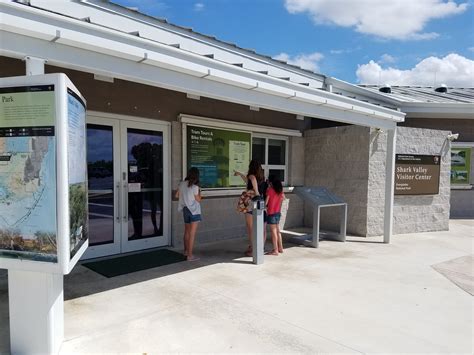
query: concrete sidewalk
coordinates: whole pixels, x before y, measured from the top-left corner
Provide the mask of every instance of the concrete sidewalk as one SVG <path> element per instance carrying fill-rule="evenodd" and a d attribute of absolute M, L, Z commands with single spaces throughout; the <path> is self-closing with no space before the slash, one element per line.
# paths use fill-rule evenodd
<path fill-rule="evenodd" d="M 245 240 L 227 241 L 200 246 L 201 261 L 191 263 L 185 262 L 108 279 L 79 265 L 66 279 L 65 338 L 61 353 L 154 353 L 158 352 L 253 353 L 274 352 L 325 353 L 432 353 L 473 353 L 473 297 L 444 274 L 463 274 L 463 283 L 473 280 L 472 260 L 474 236 L 474 221 L 451 220 L 451 232 L 396 235 L 390 245 L 380 244 L 379 239 L 351 238 L 346 243 L 322 242 L 319 249 L 290 246 L 281 257 L 265 256 L 265 264 L 258 266 L 250 264 L 250 258 L 242 257 Z M 4 281 L 0 286 L 0 351 L 8 351 L 8 322 L 6 286 Z M 452 263 L 457 269 L 443 274 L 431 266 L 441 264 L 444 272 Z"/>

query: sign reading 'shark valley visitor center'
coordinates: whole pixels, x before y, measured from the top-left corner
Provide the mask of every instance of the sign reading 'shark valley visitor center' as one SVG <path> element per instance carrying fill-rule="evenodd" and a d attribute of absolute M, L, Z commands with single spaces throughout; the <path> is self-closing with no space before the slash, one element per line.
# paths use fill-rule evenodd
<path fill-rule="evenodd" d="M 395 181 L 395 195 L 433 195 L 439 193 L 439 187 L 440 167 L 441 157 L 438 155 L 420 155 L 396 154 Z"/>

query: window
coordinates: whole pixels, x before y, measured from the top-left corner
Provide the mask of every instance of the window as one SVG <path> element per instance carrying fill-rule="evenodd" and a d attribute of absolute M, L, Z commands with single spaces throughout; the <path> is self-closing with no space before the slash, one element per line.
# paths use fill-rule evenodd
<path fill-rule="evenodd" d="M 267 136 L 253 135 L 252 142 L 252 159 L 255 159 L 261 162 L 266 176 L 274 175 L 280 179 L 283 183 L 287 183 L 287 153 L 288 139 L 271 136 Z"/>

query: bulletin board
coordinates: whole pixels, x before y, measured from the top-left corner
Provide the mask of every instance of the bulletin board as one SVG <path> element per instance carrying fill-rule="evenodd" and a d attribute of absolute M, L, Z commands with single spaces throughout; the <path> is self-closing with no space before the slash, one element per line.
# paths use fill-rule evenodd
<path fill-rule="evenodd" d="M 194 125 L 186 125 L 186 154 L 185 158 L 187 171 L 192 167 L 198 168 L 200 172 L 200 184 L 202 188 L 225 188 L 240 187 L 244 186 L 244 182 L 240 176 L 234 176 L 234 171 L 238 171 L 245 174 L 247 172 L 251 157 L 252 137 L 250 132 L 231 130 Z"/>

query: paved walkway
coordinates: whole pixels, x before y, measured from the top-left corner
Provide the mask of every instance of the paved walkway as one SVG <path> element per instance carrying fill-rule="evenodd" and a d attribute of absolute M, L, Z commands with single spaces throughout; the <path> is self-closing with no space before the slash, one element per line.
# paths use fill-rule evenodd
<path fill-rule="evenodd" d="M 246 243 L 242 240 L 221 242 L 200 247 L 201 261 L 193 263 L 185 262 L 109 279 L 78 265 L 66 279 L 65 338 L 61 353 L 187 352 L 224 353 L 228 352 L 373 353 L 415 353 L 473 353 L 473 297 L 456 283 L 446 276 L 450 265 L 455 265 L 455 272 L 463 274 L 463 285 L 474 279 L 472 260 L 474 236 L 474 221 L 452 220 L 450 232 L 425 233 L 395 236 L 391 245 L 380 244 L 377 239 L 352 238 L 346 243 L 322 242 L 319 249 L 292 246 L 286 249 L 284 255 L 276 257 L 267 256 L 264 265 L 257 266 L 249 264 L 250 258 L 240 257 Z M 8 329 L 6 284 L 0 280 L 0 352 L 8 350 Z"/>

